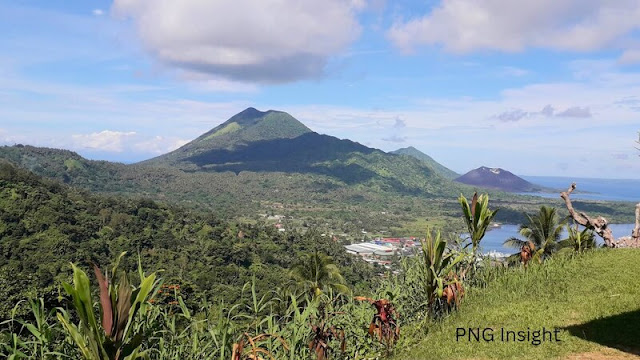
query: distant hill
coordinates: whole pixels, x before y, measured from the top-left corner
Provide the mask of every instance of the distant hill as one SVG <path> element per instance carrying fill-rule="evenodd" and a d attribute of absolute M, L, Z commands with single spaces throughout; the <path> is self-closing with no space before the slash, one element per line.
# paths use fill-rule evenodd
<path fill-rule="evenodd" d="M 216 127 L 176 150 L 149 160 L 141 162 L 141 164 L 152 165 L 176 165 L 189 158 L 193 158 L 212 150 L 221 150 L 232 151 L 238 147 L 259 141 L 267 141 L 279 139 L 292 139 L 311 132 L 309 128 L 287 113 L 280 111 L 270 110 L 265 112 L 249 107 Z"/>
<path fill-rule="evenodd" d="M 167 166 L 189 172 L 213 172 L 218 173 L 230 171 L 236 174 L 247 172 L 259 173 L 264 177 L 277 173 L 300 174 L 315 176 L 324 176 L 347 185 L 368 185 L 373 189 L 414 195 L 427 194 L 431 195 L 440 194 L 452 190 L 452 184 L 437 174 L 433 168 L 414 158 L 405 157 L 400 161 L 394 156 L 377 149 L 370 148 L 353 141 L 315 133 L 288 113 L 272 110 L 264 112 L 252 108 L 248 108 L 211 130 L 173 152 L 139 163 L 144 166 Z M 317 192 L 317 187 L 303 190 L 307 193 Z"/>
<path fill-rule="evenodd" d="M 361 235 L 361 229 L 384 231 L 412 235 L 423 231 L 424 222 L 438 223 L 452 231 L 462 225 L 457 197 L 462 193 L 471 194 L 474 189 L 444 177 L 431 165 L 412 156 L 391 154 L 348 140 L 315 133 L 289 114 L 274 110 L 263 112 L 250 107 L 227 120 L 184 146 L 172 152 L 140 163 L 127 165 L 113 162 L 88 160 L 72 151 L 20 145 L 0 147 L 0 158 L 45 177 L 59 180 L 69 185 L 96 192 L 148 198 L 206 210 L 221 218 L 262 221 L 262 214 L 284 214 L 293 226 L 309 226 L 319 224 L 334 231 Z M 520 221 L 527 202 L 532 210 L 544 199 L 519 200 L 511 209 L 512 196 L 490 191 L 495 206 L 500 207 L 499 221 Z M 523 190 L 535 190 L 534 185 Z"/>
<path fill-rule="evenodd" d="M 521 178 L 506 170 L 499 168 L 491 168 L 482 166 L 467 173 L 455 179 L 455 181 L 469 185 L 500 190 L 510 192 L 529 192 L 542 191 L 543 187 L 535 185 Z"/>
<path fill-rule="evenodd" d="M 392 154 L 405 155 L 411 156 L 415 158 L 424 162 L 434 169 L 438 174 L 446 178 L 451 179 L 459 178 L 459 174 L 453 171 L 439 163 L 432 158 L 428 155 L 411 146 L 405 148 L 401 148 L 391 152 Z"/>
<path fill-rule="evenodd" d="M 359 231 L 363 228 L 387 229 L 420 216 L 436 216 L 457 211 L 456 196 L 470 190 L 439 175 L 432 167 L 413 157 L 393 155 L 352 141 L 315 133 L 290 115 L 280 111 L 260 111 L 250 107 L 175 151 L 140 163 L 127 165 L 118 163 L 88 160 L 71 151 L 18 145 L 0 147 L 0 158 L 44 176 L 60 180 L 70 185 L 103 193 L 142 196 L 206 209 L 226 218 L 255 218 L 258 214 L 271 213 L 289 214 L 297 219 L 308 218 L 303 223 L 310 223 L 315 219 L 331 219 L 341 227 Z"/>

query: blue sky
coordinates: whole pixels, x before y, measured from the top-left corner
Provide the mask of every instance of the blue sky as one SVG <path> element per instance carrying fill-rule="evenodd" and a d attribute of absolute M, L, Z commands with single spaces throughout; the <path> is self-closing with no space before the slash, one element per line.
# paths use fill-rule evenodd
<path fill-rule="evenodd" d="M 287 111 L 317 132 L 350 139 L 387 151 L 412 145 L 459 173 L 484 165 L 505 168 L 518 174 L 613 178 L 640 178 L 640 159 L 636 148 L 640 126 L 640 0 L 539 0 L 533 3 L 508 0 L 446 0 L 442 1 L 342 0 L 309 1 L 265 0 L 224 0 L 0 1 L 0 144 L 20 143 L 72 149 L 89 158 L 130 162 L 149 158 L 171 150 L 209 130 L 248 106 Z"/>

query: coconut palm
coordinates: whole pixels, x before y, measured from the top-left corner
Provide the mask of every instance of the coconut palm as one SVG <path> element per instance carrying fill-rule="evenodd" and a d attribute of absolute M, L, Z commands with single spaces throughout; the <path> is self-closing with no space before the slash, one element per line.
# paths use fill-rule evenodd
<path fill-rule="evenodd" d="M 336 291 L 344 293 L 348 292 L 348 287 L 343 283 L 345 282 L 338 268 L 330 257 L 315 251 L 314 253 L 310 253 L 303 256 L 298 263 L 294 265 L 290 271 L 292 278 L 302 287 L 308 290 L 313 297 L 321 294 L 325 288 L 330 288 Z"/>
<path fill-rule="evenodd" d="M 557 251 L 560 247 L 559 243 L 563 230 L 568 218 L 558 219 L 556 209 L 551 207 L 542 206 L 537 214 L 532 215 L 524 214 L 527 218 L 527 223 L 520 225 L 519 233 L 525 240 L 514 237 L 510 238 L 504 242 L 504 245 L 510 247 L 520 250 L 520 252 L 512 256 L 512 261 L 514 258 L 520 259 L 523 249 L 530 248 L 530 259 L 534 259 L 541 262 Z"/>

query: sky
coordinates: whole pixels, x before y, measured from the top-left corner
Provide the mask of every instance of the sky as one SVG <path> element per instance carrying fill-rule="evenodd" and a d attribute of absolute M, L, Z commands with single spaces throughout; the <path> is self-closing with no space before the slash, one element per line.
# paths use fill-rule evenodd
<path fill-rule="evenodd" d="M 522 175 L 640 179 L 639 135 L 640 127 L 640 0 L 548 0 L 526 1 L 500 0 L 299 0 L 95 0 L 0 0 L 0 129 L 0 144 L 25 144 L 70 149 L 88 158 L 134 163 L 175 149 L 248 107 L 286 111 L 317 132 L 348 139 L 386 151 L 412 145 L 460 174 L 480 166 L 500 167 Z"/>

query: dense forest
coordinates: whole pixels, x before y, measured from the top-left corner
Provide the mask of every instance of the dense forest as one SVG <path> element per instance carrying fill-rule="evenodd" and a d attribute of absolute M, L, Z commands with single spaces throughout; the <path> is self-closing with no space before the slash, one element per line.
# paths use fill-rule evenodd
<path fill-rule="evenodd" d="M 144 267 L 152 271 L 162 270 L 162 276 L 169 283 L 181 283 L 183 297 L 189 304 L 204 299 L 224 299 L 231 302 L 239 297 L 242 286 L 255 276 L 259 292 L 284 285 L 289 279 L 287 269 L 297 262 L 302 255 L 317 249 L 333 257 L 349 285 L 366 289 L 375 273 L 373 267 L 346 254 L 341 242 L 322 236 L 312 229 L 303 234 L 295 231 L 279 232 L 271 225 L 257 223 L 247 224 L 224 221 L 206 213 L 143 199 L 100 196 L 50 180 L 49 181 L 2 161 L 0 165 L 0 268 L 0 296 L 4 299 L 0 308 L 0 316 L 6 317 L 13 305 L 29 296 L 42 296 L 53 302 L 60 294 L 60 282 L 69 280 L 69 261 L 87 267 L 91 261 L 106 266 L 121 252 L 126 251 L 130 254 L 123 262 L 124 269 L 136 269 L 138 254 Z"/>

